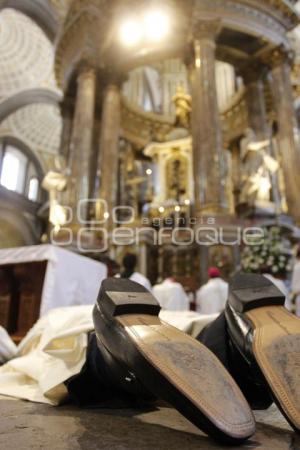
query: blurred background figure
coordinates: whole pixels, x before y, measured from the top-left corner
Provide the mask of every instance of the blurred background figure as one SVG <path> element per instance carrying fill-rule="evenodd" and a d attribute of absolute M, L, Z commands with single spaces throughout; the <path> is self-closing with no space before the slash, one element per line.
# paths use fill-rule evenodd
<path fill-rule="evenodd" d="M 218 268 L 214 267 L 210 267 L 208 271 L 209 281 L 205 284 L 197 291 L 196 296 L 196 309 L 198 313 L 205 314 L 210 314 L 221 313 L 225 309 L 225 305 L 227 300 L 228 292 L 228 284 L 221 278 L 221 274 Z"/>
<path fill-rule="evenodd" d="M 120 273 L 120 266 L 116 261 L 109 258 L 109 259 L 107 262 L 107 266 L 108 272 L 107 276 L 110 277 L 114 277 L 118 274 Z"/>
<path fill-rule="evenodd" d="M 296 257 L 296 261 L 294 267 L 292 275 L 291 286 L 291 292 L 292 306 L 296 314 L 296 315 L 300 316 L 300 248 L 298 248 Z"/>
<path fill-rule="evenodd" d="M 153 294 L 161 305 L 162 309 L 166 310 L 175 311 L 190 311 L 190 305 L 188 297 L 184 290 L 182 285 L 170 274 L 162 283 L 158 284 L 153 287 Z"/>
<path fill-rule="evenodd" d="M 134 254 L 129 253 L 124 256 L 122 264 L 123 266 L 123 270 L 121 273 L 121 278 L 126 278 L 131 280 L 140 284 L 150 291 L 152 291 L 152 286 L 150 282 L 144 275 L 140 273 L 135 270 L 137 265 L 137 258 L 135 254 Z"/>

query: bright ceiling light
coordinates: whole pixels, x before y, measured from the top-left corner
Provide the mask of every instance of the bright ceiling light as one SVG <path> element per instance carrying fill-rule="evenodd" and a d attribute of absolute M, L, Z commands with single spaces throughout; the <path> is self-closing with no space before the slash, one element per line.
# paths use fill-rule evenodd
<path fill-rule="evenodd" d="M 127 46 L 133 46 L 135 45 L 141 40 L 142 36 L 142 29 L 140 25 L 135 21 L 133 20 L 129 20 L 122 25 L 120 31 L 120 38 L 123 44 Z"/>
<path fill-rule="evenodd" d="M 159 211 L 160 213 L 164 213 L 165 209 L 162 205 L 160 208 L 159 206 Z"/>
<path fill-rule="evenodd" d="M 152 170 L 148 168 L 146 171 L 146 173 L 148 176 L 152 175 Z"/>
<path fill-rule="evenodd" d="M 168 16 L 164 12 L 160 11 L 151 11 L 146 15 L 145 20 L 145 34 L 147 38 L 152 41 L 159 41 L 166 37 L 169 32 L 170 28 L 170 22 Z"/>
<path fill-rule="evenodd" d="M 176 207 L 175 205 L 175 210 L 176 212 L 180 212 L 181 210 L 180 206 L 178 204 Z"/>

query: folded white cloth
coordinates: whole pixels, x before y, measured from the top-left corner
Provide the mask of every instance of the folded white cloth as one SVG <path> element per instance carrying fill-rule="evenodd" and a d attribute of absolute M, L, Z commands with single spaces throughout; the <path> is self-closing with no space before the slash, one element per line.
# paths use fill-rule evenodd
<path fill-rule="evenodd" d="M 52 310 L 38 321 L 20 344 L 16 352 L 11 353 L 15 357 L 0 368 L 0 394 L 53 405 L 57 405 L 63 402 L 67 397 L 67 390 L 63 382 L 80 372 L 86 360 L 87 338 L 87 333 L 93 329 L 92 312 L 93 306 L 75 306 L 56 309 Z M 213 320 L 216 316 L 202 316 L 196 313 L 187 312 L 177 313 L 166 311 L 162 311 L 160 316 L 162 320 L 194 336 L 208 323 Z"/>
<path fill-rule="evenodd" d="M 67 396 L 67 390 L 63 383 L 71 376 L 79 373 L 85 361 L 87 344 L 87 332 L 93 329 L 92 314 L 92 306 L 76 306 L 56 309 L 52 310 L 38 321 L 19 345 L 16 357 L 0 368 L 0 394 L 6 395 L 28 400 L 56 405 L 62 402 Z"/>
<path fill-rule="evenodd" d="M 207 315 L 203 315 L 192 311 L 161 311 L 160 316 L 162 320 L 179 329 L 192 337 L 196 338 L 204 327 L 213 321 L 218 317 L 218 314 Z"/>

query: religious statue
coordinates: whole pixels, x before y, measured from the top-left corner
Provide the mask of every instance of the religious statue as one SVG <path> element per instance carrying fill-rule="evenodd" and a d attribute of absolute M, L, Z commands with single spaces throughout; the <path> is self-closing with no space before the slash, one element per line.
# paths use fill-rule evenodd
<path fill-rule="evenodd" d="M 176 110 L 176 115 L 175 126 L 188 129 L 190 125 L 191 105 L 191 96 L 185 93 L 184 89 L 182 85 L 178 85 L 175 95 L 172 100 L 174 102 Z"/>
<path fill-rule="evenodd" d="M 262 165 L 259 169 L 257 173 L 253 175 L 249 178 L 250 185 L 249 187 L 248 194 L 250 197 L 253 193 L 257 201 L 265 203 L 270 202 L 270 193 L 272 186 L 269 173 L 265 169 Z"/>
<path fill-rule="evenodd" d="M 271 143 L 270 139 L 261 140 L 257 140 L 255 132 L 249 127 L 244 134 L 244 136 L 241 142 L 241 157 L 243 161 L 248 157 L 251 152 L 253 152 L 252 155 L 261 155 L 265 159 L 267 164 L 270 164 L 274 167 L 274 164 L 271 163 L 271 158 L 276 164 L 276 161 L 272 157 L 268 155 L 268 151 Z"/>
<path fill-rule="evenodd" d="M 65 190 L 67 186 L 68 179 L 66 174 L 67 172 L 66 165 L 64 159 L 60 156 L 56 156 L 54 162 L 55 170 L 50 170 L 44 178 L 42 183 L 42 187 L 49 192 L 49 197 L 50 203 L 49 210 L 49 221 L 54 227 L 58 228 L 65 223 L 66 218 L 66 214 L 63 207 L 59 203 L 59 194 Z"/>
<path fill-rule="evenodd" d="M 271 143 L 269 139 L 258 141 L 256 135 L 252 129 L 248 128 L 245 133 L 244 137 L 241 141 L 241 158 L 244 166 L 243 183 L 241 195 L 241 201 L 252 205 L 258 202 L 268 204 L 271 200 L 272 176 L 279 170 L 279 164 L 269 153 Z"/>

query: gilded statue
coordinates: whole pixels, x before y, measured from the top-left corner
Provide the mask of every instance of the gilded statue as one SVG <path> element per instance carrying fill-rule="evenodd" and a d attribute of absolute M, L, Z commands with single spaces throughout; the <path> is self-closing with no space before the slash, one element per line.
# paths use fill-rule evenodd
<path fill-rule="evenodd" d="M 172 99 L 173 103 L 175 104 L 176 114 L 175 126 L 188 129 L 190 125 L 191 107 L 191 96 L 185 93 L 184 88 L 181 84 L 177 86 L 176 93 Z"/>
<path fill-rule="evenodd" d="M 167 198 L 170 199 L 175 200 L 179 202 L 186 197 L 187 190 L 188 176 L 188 162 L 186 157 L 179 154 L 179 152 L 175 150 L 173 155 L 167 162 L 166 167 L 167 189 Z"/>
<path fill-rule="evenodd" d="M 278 163 L 269 153 L 271 143 L 269 139 L 258 141 L 256 135 L 253 130 L 249 128 L 246 131 L 244 137 L 241 141 L 241 158 L 243 162 L 243 182 L 241 196 L 241 201 L 250 204 L 254 204 L 256 201 L 265 203 L 271 201 L 272 177 L 278 170 L 279 166 Z"/>

